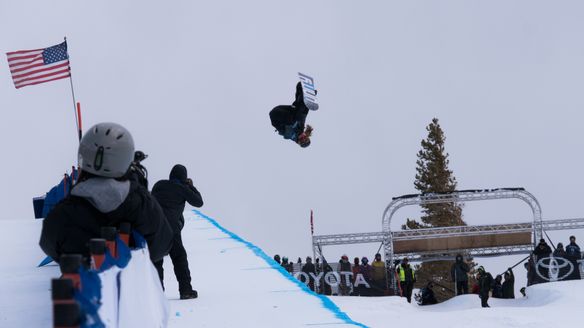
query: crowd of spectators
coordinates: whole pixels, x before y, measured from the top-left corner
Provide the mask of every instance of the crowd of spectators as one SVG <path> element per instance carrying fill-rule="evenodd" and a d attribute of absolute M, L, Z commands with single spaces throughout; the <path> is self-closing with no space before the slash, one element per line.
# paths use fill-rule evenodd
<path fill-rule="evenodd" d="M 351 263 L 347 255 L 342 255 L 337 263 L 329 263 L 325 259 L 306 257 L 304 263 L 301 257 L 295 263 L 286 257 L 274 256 L 274 260 L 288 272 L 304 283 L 314 292 L 326 295 L 353 296 L 379 296 L 399 294 L 411 303 L 414 284 L 417 279 L 415 271 L 406 258 L 395 262 L 395 272 L 386 271 L 386 264 L 378 252 L 371 264 L 367 257 L 355 257 Z M 582 256 L 575 237 L 571 235 L 569 245 L 565 247 L 559 242 L 554 251 L 542 238 L 526 262 L 528 286 L 537 283 L 559 280 L 581 279 L 581 268 Z M 489 297 L 507 299 L 515 298 L 515 278 L 512 266 L 494 277 L 481 266 L 473 270 L 472 266 L 464 260 L 462 255 L 458 253 L 451 267 L 451 280 L 454 286 L 453 295 L 461 295 L 471 293 L 479 295 L 482 307 L 489 307 L 488 302 Z M 436 283 L 427 280 L 414 297 L 420 305 L 437 304 L 433 289 Z M 397 291 L 391 289 L 391 278 L 396 280 Z M 522 295 L 526 289 L 522 288 Z M 468 277 L 473 277 L 472 282 Z"/>

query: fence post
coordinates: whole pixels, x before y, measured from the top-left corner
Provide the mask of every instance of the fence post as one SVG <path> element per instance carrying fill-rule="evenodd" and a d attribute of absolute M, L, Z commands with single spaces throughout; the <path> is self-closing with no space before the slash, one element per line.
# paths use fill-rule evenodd
<path fill-rule="evenodd" d="M 127 245 L 125 246 L 129 246 L 130 235 L 131 229 L 131 224 L 128 222 L 122 222 L 120 225 L 119 229 L 119 233 L 120 239 Z"/>
<path fill-rule="evenodd" d="M 62 273 L 62 278 L 71 279 L 73 283 L 74 288 L 80 290 L 82 288 L 79 274 L 79 270 L 82 264 L 82 256 L 79 254 L 63 254 L 60 259 L 60 269 Z"/>
<path fill-rule="evenodd" d="M 80 323 L 80 316 L 78 304 L 74 301 L 74 292 L 73 281 L 70 279 L 60 278 L 62 279 L 52 279 L 51 285 L 53 308 L 53 327 L 56 328 L 75 327 L 79 327 Z"/>
<path fill-rule="evenodd" d="M 109 250 L 111 254 L 114 258 L 117 258 L 116 245 L 116 241 L 115 243 L 117 232 L 117 231 L 115 227 L 102 227 L 101 230 L 101 235 L 103 239 L 105 239 L 106 246 Z"/>
<path fill-rule="evenodd" d="M 98 270 L 100 269 L 105 259 L 106 241 L 105 239 L 98 238 L 94 238 L 90 240 L 89 244 L 91 259 L 91 269 Z"/>

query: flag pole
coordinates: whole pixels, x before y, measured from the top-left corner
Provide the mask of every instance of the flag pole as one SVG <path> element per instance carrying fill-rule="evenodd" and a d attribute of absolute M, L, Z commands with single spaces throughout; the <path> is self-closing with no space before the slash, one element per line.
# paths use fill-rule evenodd
<path fill-rule="evenodd" d="M 311 234 L 313 253 L 313 261 L 316 261 L 316 251 L 314 243 L 314 224 L 313 211 L 311 208 L 310 215 Z"/>
<path fill-rule="evenodd" d="M 75 119 L 76 129 L 78 133 L 78 139 L 80 143 L 82 136 L 82 132 L 80 128 L 78 113 L 78 108 L 77 103 L 75 97 L 74 89 L 72 79 L 72 75 L 70 61 L 70 57 L 69 59 L 69 65 L 68 67 L 70 76 L 69 77 L 70 81 L 71 91 L 73 103 Z M 66 42 L 67 41 L 66 37 L 64 37 L 64 41 Z M 67 55 L 69 58 L 69 51 L 67 51 Z"/>

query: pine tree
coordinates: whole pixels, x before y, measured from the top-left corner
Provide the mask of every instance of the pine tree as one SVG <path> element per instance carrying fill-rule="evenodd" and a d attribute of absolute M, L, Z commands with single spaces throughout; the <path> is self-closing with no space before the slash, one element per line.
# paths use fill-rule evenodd
<path fill-rule="evenodd" d="M 414 184 L 416 189 L 422 193 L 442 193 L 456 191 L 457 181 L 449 167 L 449 155 L 445 150 L 445 136 L 436 117 L 427 127 L 428 135 L 421 143 L 422 148 L 418 153 L 416 173 Z M 407 219 L 407 223 L 401 229 L 414 229 L 466 225 L 462 218 L 462 208 L 460 204 L 454 203 L 441 203 L 439 204 L 428 204 L 422 205 L 424 215 L 420 218 L 421 222 L 411 219 Z M 430 280 L 445 287 L 453 289 L 450 275 L 451 261 L 435 261 L 423 263 L 416 267 L 419 287 L 423 287 Z M 438 300 L 442 301 L 453 296 L 453 292 L 443 288 L 436 288 L 435 293 Z"/>
<path fill-rule="evenodd" d="M 457 183 L 452 171 L 448 168 L 449 162 L 449 154 L 445 152 L 445 138 L 444 133 L 440 126 L 437 118 L 434 118 L 427 128 L 428 134 L 427 138 L 421 142 L 422 149 L 418 153 L 416 173 L 414 184 L 416 189 L 422 193 L 438 193 L 451 192 L 456 190 Z M 442 203 L 438 204 L 430 204 L 422 205 L 424 215 L 421 218 L 422 223 L 408 219 L 406 225 L 402 228 L 409 229 L 413 229 L 437 227 L 466 225 L 462 218 L 462 208 L 459 204 L 453 203 Z"/>

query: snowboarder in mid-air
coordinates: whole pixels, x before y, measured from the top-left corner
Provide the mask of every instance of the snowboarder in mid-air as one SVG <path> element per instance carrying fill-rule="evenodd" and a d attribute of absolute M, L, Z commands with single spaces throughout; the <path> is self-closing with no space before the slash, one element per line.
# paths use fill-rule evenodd
<path fill-rule="evenodd" d="M 306 118 L 309 110 L 304 101 L 304 98 L 301 81 L 296 84 L 296 91 L 295 100 L 292 105 L 283 105 L 277 106 L 270 111 L 270 117 L 272 125 L 277 131 L 281 135 L 286 139 L 292 140 L 303 148 L 307 147 L 312 143 L 310 139 L 313 129 L 310 125 L 305 125 Z"/>

